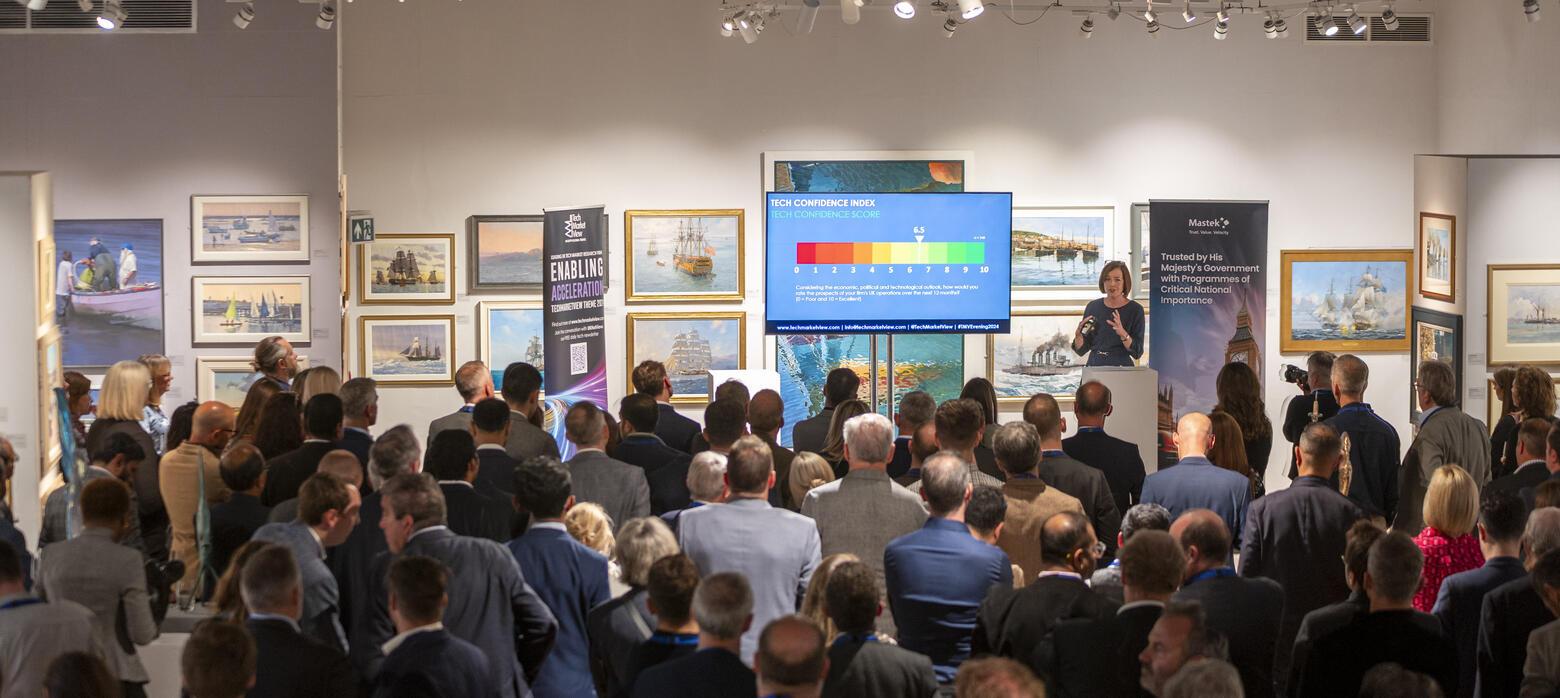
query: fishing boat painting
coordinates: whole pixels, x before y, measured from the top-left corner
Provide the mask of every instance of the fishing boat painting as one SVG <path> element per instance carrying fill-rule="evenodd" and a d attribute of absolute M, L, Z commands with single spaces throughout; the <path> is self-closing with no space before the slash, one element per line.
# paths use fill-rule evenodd
<path fill-rule="evenodd" d="M 1408 347 L 1408 315 L 1413 256 L 1413 250 L 1341 250 L 1337 251 L 1283 251 L 1282 334 L 1283 351 L 1334 350 L 1385 350 Z"/>
<path fill-rule="evenodd" d="M 501 389 L 503 372 L 508 365 L 515 362 L 524 362 L 532 365 L 542 374 L 545 383 L 545 368 L 543 311 L 539 302 L 481 302 L 478 311 L 480 322 L 479 336 L 480 351 L 478 356 L 489 368 L 496 389 Z"/>
<path fill-rule="evenodd" d="M 1000 400 L 1017 402 L 1041 392 L 1070 397 L 1080 385 L 1084 360 L 1071 349 L 1072 336 L 1081 314 L 1081 310 L 1037 313 L 1014 312 L 1011 334 L 988 336 L 988 375 Z"/>
<path fill-rule="evenodd" d="M 449 283 L 453 270 L 454 234 L 381 234 L 373 241 L 359 245 L 359 265 L 361 301 L 366 304 L 432 303 L 443 304 L 454 302 L 453 286 Z"/>
<path fill-rule="evenodd" d="M 1114 210 L 1109 207 L 1092 208 L 1014 208 L 1012 233 L 1012 285 L 1015 289 L 1071 287 L 1092 288 L 1097 285 L 1100 271 L 1105 263 L 1115 258 L 1114 238 Z"/>
<path fill-rule="evenodd" d="M 629 371 L 641 361 L 652 359 L 663 363 L 672 386 L 674 402 L 695 402 L 708 400 L 708 372 L 713 369 L 739 369 L 745 367 L 745 313 L 629 313 L 627 320 L 627 337 L 630 350 Z"/>
<path fill-rule="evenodd" d="M 280 195 L 272 196 L 192 196 L 192 261 L 196 263 L 237 262 L 308 261 L 309 253 L 308 197 L 304 195 Z"/>
<path fill-rule="evenodd" d="M 363 375 L 384 383 L 398 384 L 447 384 L 453 382 L 454 316 L 362 316 L 359 320 L 360 326 L 359 347 Z"/>
<path fill-rule="evenodd" d="M 55 307 L 63 348 L 63 366 L 75 368 L 106 367 L 128 356 L 164 352 L 162 220 L 56 220 L 54 235 L 56 273 L 68 267 L 70 276 L 61 282 L 70 290 L 64 308 Z"/>
<path fill-rule="evenodd" d="M 309 278 L 304 276 L 251 277 L 199 276 L 193 279 L 193 295 L 195 299 L 194 338 L 196 343 L 229 344 L 251 343 L 272 335 L 280 335 L 294 342 L 309 342 Z"/>
<path fill-rule="evenodd" d="M 626 229 L 630 254 L 627 268 L 628 302 L 645 302 L 673 300 L 697 300 L 716 301 L 741 300 L 743 292 L 743 210 L 677 211 L 626 211 Z"/>

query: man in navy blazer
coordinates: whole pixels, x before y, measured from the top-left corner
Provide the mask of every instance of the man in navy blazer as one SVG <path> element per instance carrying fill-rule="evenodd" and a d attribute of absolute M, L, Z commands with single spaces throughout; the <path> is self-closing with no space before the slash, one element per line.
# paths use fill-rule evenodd
<path fill-rule="evenodd" d="M 1207 615 L 1207 625 L 1229 640 L 1230 660 L 1239 670 L 1245 695 L 1252 698 L 1273 696 L 1275 691 L 1273 675 L 1275 653 L 1284 602 L 1284 589 L 1272 579 L 1240 577 L 1227 563 L 1231 552 L 1232 539 L 1220 516 L 1206 509 L 1195 509 L 1173 521 L 1170 533 L 1180 543 L 1187 557 L 1187 578 L 1172 600 L 1200 602 Z"/>
<path fill-rule="evenodd" d="M 1527 516 L 1526 506 L 1515 493 L 1491 490 L 1486 492 L 1482 501 L 1478 527 L 1480 546 L 1486 562 L 1482 567 L 1451 575 L 1444 579 L 1432 611 L 1440 622 L 1445 633 L 1455 644 L 1458 656 L 1460 683 L 1457 696 L 1464 698 L 1473 697 L 1480 614 L 1484 599 L 1489 592 L 1506 583 L 1527 576 L 1521 557 L 1521 540 Z"/>
<path fill-rule="evenodd" d="M 1138 447 L 1130 442 L 1107 435 L 1104 430 L 1105 419 L 1113 412 L 1111 392 L 1103 383 L 1091 381 L 1082 385 L 1075 394 L 1074 413 L 1077 424 L 1077 434 L 1062 441 L 1062 448 L 1067 455 L 1104 473 L 1118 512 L 1123 514 L 1141 500 L 1146 471 Z"/>
<path fill-rule="evenodd" d="M 651 513 L 657 515 L 686 506 L 690 498 L 685 482 L 691 458 L 687 453 L 670 446 L 655 433 L 660 422 L 659 408 L 653 397 L 639 392 L 624 398 L 619 409 L 619 421 L 623 436 L 614 455 L 618 460 L 643 468 L 650 492 Z"/>
<path fill-rule="evenodd" d="M 1495 478 L 1484 488 L 1485 492 L 1504 491 L 1516 494 L 1523 499 L 1531 511 L 1537 487 L 1551 477 L 1551 465 L 1560 469 L 1560 454 L 1548 446 L 1551 442 L 1560 447 L 1560 432 L 1554 433 L 1553 424 L 1546 419 L 1534 418 L 1521 423 L 1514 438 L 1516 442 L 1515 453 L 1518 464 L 1514 472 Z"/>
<path fill-rule="evenodd" d="M 1195 509 L 1209 509 L 1218 514 L 1235 540 L 1239 540 L 1249 504 L 1250 484 L 1248 479 L 1233 471 L 1215 466 L 1206 456 L 1213 443 L 1210 418 L 1203 414 L 1190 411 L 1179 420 L 1174 440 L 1180 460 L 1175 466 L 1148 476 L 1143 487 L 1143 502 L 1159 504 L 1170 511 L 1172 522 L 1184 512 Z"/>
<path fill-rule="evenodd" d="M 1364 401 L 1369 379 L 1369 368 L 1362 359 L 1345 353 L 1334 361 L 1332 372 L 1333 385 L 1340 407 L 1337 414 L 1324 422 L 1348 437 L 1348 453 L 1352 474 L 1349 489 L 1345 493 L 1372 516 L 1379 516 L 1387 523 L 1395 520 L 1399 497 L 1400 439 L 1394 427 L 1374 412 L 1369 404 Z M 1334 474 L 1334 485 L 1340 485 L 1341 474 Z"/>
<path fill-rule="evenodd" d="M 253 554 L 244 565 L 239 585 L 249 614 L 245 624 L 256 645 L 257 655 L 254 683 L 247 696 L 262 698 L 351 696 L 357 692 L 356 674 L 343 651 L 303 634 L 297 624 L 302 612 L 302 588 L 299 568 L 291 552 L 281 545 L 267 545 Z"/>
<path fill-rule="evenodd" d="M 468 431 L 449 429 L 437 434 L 429 446 L 425 460 L 425 470 L 437 479 L 446 501 L 446 520 L 452 531 L 459 535 L 479 537 L 499 542 L 508 541 L 515 511 L 509 497 L 496 490 L 485 492 L 477 490 L 474 483 L 478 472 L 478 461 L 474 440 Z"/>
<path fill-rule="evenodd" d="M 519 464 L 507 452 L 506 447 L 511 423 L 509 405 L 499 398 L 487 398 L 474 405 L 469 430 L 476 445 L 478 469 L 474 483 L 478 490 L 488 494 L 500 491 L 506 499 L 512 494 L 514 467 Z"/>
<path fill-rule="evenodd" d="M 586 628 L 586 616 L 591 608 L 611 599 L 606 557 L 573 540 L 563 523 L 563 514 L 576 503 L 571 491 L 571 474 L 558 459 L 538 457 L 517 468 L 515 474 L 517 508 L 529 514 L 533 523 L 525 534 L 509 542 L 508 547 L 522 570 L 528 571 L 528 580 L 558 620 L 559 628 L 556 643 L 532 687 L 537 696 L 595 696 L 595 691 L 590 668 L 590 651 Z"/>
<path fill-rule="evenodd" d="M 343 383 L 338 394 L 343 402 L 343 434 L 337 446 L 354 454 L 363 468 L 364 495 L 371 493 L 372 489 L 367 470 L 374 438 L 370 430 L 377 422 L 378 407 L 377 382 L 372 378 L 357 377 Z"/>
<path fill-rule="evenodd" d="M 678 413 L 669 402 L 674 393 L 664 365 L 659 361 L 647 360 L 636 366 L 631 375 L 631 381 L 637 393 L 650 396 L 656 403 L 658 411 L 658 420 L 653 432 L 666 445 L 689 454 L 695 437 L 700 434 L 701 428 L 697 422 Z M 639 429 L 646 428 L 640 424 Z"/>
<path fill-rule="evenodd" d="M 422 556 L 404 556 L 391 565 L 388 574 L 388 606 L 397 634 L 385 644 L 387 655 L 376 678 L 373 696 L 377 698 L 392 698 L 404 696 L 436 696 L 447 697 L 489 695 L 493 684 L 490 663 L 479 648 L 451 634 L 440 622 L 449 600 L 446 591 L 449 572 L 438 560 Z"/>
<path fill-rule="evenodd" d="M 1487 593 L 1482 604 L 1476 661 L 1477 673 L 1475 693 L 1480 696 L 1513 696 L 1518 694 L 1523 679 L 1527 653 L 1527 641 L 1532 631 L 1555 620 L 1555 615 L 1548 608 L 1528 575 L 1501 585 Z M 1550 507 L 1535 511 L 1529 516 L 1523 535 L 1523 544 L 1527 551 L 1526 565 L 1529 571 L 1539 558 L 1554 550 L 1560 549 L 1560 510 Z"/>

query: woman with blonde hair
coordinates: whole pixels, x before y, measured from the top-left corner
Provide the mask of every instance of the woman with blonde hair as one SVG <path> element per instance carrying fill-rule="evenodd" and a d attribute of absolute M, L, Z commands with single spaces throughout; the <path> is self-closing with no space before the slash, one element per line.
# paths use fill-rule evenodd
<path fill-rule="evenodd" d="M 300 404 L 306 405 L 313 396 L 326 393 L 333 394 L 339 394 L 342 382 L 339 373 L 328 366 L 317 366 L 307 369 L 306 373 L 302 374 L 295 387 L 299 395 Z"/>
<path fill-rule="evenodd" d="M 1434 607 L 1442 582 L 1447 576 L 1480 567 L 1485 563 L 1479 541 L 1473 532 L 1479 513 L 1479 490 L 1471 475 L 1458 465 L 1448 464 L 1440 467 L 1433 474 L 1425 496 L 1422 511 L 1426 527 L 1413 539 L 1423 553 L 1424 560 L 1420 587 L 1413 600 L 1415 609 L 1428 613 Z"/>
<path fill-rule="evenodd" d="M 130 466 L 135 478 L 131 483 L 134 490 L 146 557 L 155 560 L 166 558 L 168 550 L 167 530 L 169 522 L 161 494 L 155 442 L 141 424 L 148 395 L 153 386 L 150 372 L 145 365 L 136 361 L 119 361 L 109 368 L 103 380 L 96 420 L 87 431 L 86 448 L 89 459 L 104 449 L 113 433 L 129 434 L 143 450 L 146 458 Z"/>
<path fill-rule="evenodd" d="M 622 581 L 630 587 L 627 592 L 595 607 L 586 616 L 586 627 L 591 649 L 592 672 L 597 678 L 597 684 L 606 686 L 608 696 L 627 693 L 630 688 L 629 664 L 636 648 L 650 637 L 657 621 L 648 609 L 646 588 L 650 569 L 657 560 L 680 552 L 676 537 L 660 517 L 648 516 L 629 520 L 618 532 L 611 559 L 619 565 Z"/>
<path fill-rule="evenodd" d="M 612 560 L 615 543 L 612 519 L 599 504 L 588 502 L 579 502 L 567 510 L 563 518 L 566 530 L 576 541 L 608 558 L 610 594 L 615 597 L 629 591 L 629 586 L 620 580 L 621 571 L 619 564 Z"/>
<path fill-rule="evenodd" d="M 172 384 L 171 363 L 167 357 L 160 354 L 143 354 L 136 360 L 148 369 L 151 381 L 151 386 L 146 396 L 141 426 L 152 438 L 159 455 L 165 452 L 169 423 L 169 419 L 162 407 L 162 398 L 168 391 Z"/>
<path fill-rule="evenodd" d="M 843 452 L 845 444 L 843 432 L 845 423 L 852 418 L 871 411 L 870 407 L 862 400 L 852 399 L 835 406 L 822 449 L 818 454 L 824 458 L 830 466 L 835 479 L 843 477 L 848 470 L 848 465 L 845 461 Z"/>
<path fill-rule="evenodd" d="M 791 465 L 787 486 L 794 502 L 800 504 L 808 491 L 818 486 L 831 482 L 835 479 L 832 467 L 821 455 L 804 451 L 797 453 Z"/>
<path fill-rule="evenodd" d="M 1256 477 L 1247 460 L 1247 452 L 1243 442 L 1243 432 L 1237 420 L 1230 414 L 1220 411 L 1215 411 L 1209 414 L 1215 443 L 1208 453 L 1209 460 L 1218 467 L 1235 472 L 1248 479 L 1251 483 L 1247 496 L 1254 496 L 1257 490 L 1257 482 Z"/>
<path fill-rule="evenodd" d="M 832 642 L 838 631 L 827 612 L 825 591 L 832 571 L 841 564 L 847 562 L 861 562 L 856 555 L 848 553 L 838 553 L 824 558 L 815 569 L 804 596 L 799 614 L 818 626 L 822 631 L 827 642 Z"/>

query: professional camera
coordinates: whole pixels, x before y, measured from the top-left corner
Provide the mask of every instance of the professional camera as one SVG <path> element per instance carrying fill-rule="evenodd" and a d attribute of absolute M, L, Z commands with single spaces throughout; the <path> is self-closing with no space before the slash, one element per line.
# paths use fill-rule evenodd
<path fill-rule="evenodd" d="M 1285 382 L 1294 384 L 1303 387 L 1307 385 L 1308 379 L 1308 372 L 1304 369 L 1294 365 L 1287 364 L 1283 364 L 1280 371 L 1281 379 Z"/>

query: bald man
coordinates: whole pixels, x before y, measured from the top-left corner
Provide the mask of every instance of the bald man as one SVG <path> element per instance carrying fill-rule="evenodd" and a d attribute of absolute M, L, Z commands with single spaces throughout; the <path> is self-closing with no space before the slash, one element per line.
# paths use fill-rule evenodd
<path fill-rule="evenodd" d="M 322 458 L 318 470 L 334 475 L 361 491 L 363 486 L 361 463 L 351 451 L 344 449 L 336 449 L 326 453 Z M 267 521 L 271 523 L 289 523 L 298 517 L 299 498 L 295 497 L 278 504 L 270 510 Z"/>
<path fill-rule="evenodd" d="M 1180 602 L 1197 601 L 1206 613 L 1208 627 L 1219 632 L 1229 641 L 1230 661 L 1239 669 L 1245 697 L 1264 698 L 1275 695 L 1273 673 L 1284 602 L 1284 589 L 1272 579 L 1237 576 L 1227 563 L 1232 547 L 1232 537 L 1220 514 L 1206 509 L 1191 509 L 1175 520 L 1169 534 L 1179 542 L 1186 556 L 1186 579 L 1172 600 Z"/>
<path fill-rule="evenodd" d="M 760 695 L 784 695 L 793 698 L 817 698 L 821 694 L 823 682 L 828 673 L 829 661 L 824 637 L 816 624 L 800 616 L 791 615 L 779 618 L 771 622 L 761 633 L 758 652 L 754 663 Z"/>
<path fill-rule="evenodd" d="M 1178 423 L 1174 438 L 1179 460 L 1175 465 L 1147 477 L 1142 490 L 1142 503 L 1159 504 L 1169 510 L 1173 521 L 1185 511 L 1199 508 L 1212 510 L 1221 517 L 1228 529 L 1238 541 L 1250 499 L 1250 481 L 1238 473 L 1217 467 L 1206 457 L 1214 442 L 1210 419 L 1204 414 L 1193 412 L 1183 416 Z"/>
<path fill-rule="evenodd" d="M 234 410 L 223 402 L 209 401 L 198 406 L 193 414 L 191 435 L 175 449 L 163 455 L 158 468 L 159 489 L 166 506 L 172 529 L 172 558 L 185 563 L 185 574 L 179 583 L 183 588 L 191 588 L 197 579 L 201 568 L 196 526 L 197 515 L 203 513 L 202 494 L 207 507 L 225 502 L 232 494 L 221 478 L 220 454 L 234 433 L 236 416 Z"/>

